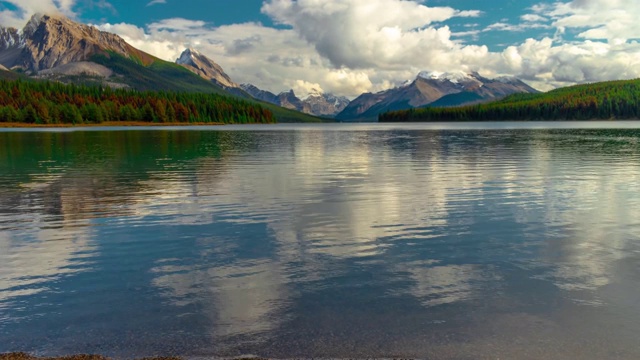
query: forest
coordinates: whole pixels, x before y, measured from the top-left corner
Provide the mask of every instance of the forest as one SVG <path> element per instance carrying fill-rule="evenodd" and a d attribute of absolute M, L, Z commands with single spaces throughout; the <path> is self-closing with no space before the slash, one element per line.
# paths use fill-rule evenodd
<path fill-rule="evenodd" d="M 265 123 L 272 123 L 276 121 L 271 111 L 258 104 L 240 99 L 215 94 L 162 91 L 139 91 L 98 86 L 69 85 L 53 82 L 21 80 L 12 81 L 2 80 L 0 84 L 0 123 L 57 124 L 95 124 L 118 121 L 160 123 L 222 123 L 226 124 Z"/>
<path fill-rule="evenodd" d="M 515 94 L 494 102 L 460 107 L 429 107 L 384 113 L 379 116 L 379 122 L 419 122 L 442 121 L 480 121 L 535 120 L 593 120 L 640 119 L 640 80 L 624 80 L 572 86 L 536 94 Z"/>

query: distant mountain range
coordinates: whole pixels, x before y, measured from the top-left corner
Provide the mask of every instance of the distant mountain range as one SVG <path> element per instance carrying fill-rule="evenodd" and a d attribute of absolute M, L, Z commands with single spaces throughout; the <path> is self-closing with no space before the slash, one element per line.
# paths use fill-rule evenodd
<path fill-rule="evenodd" d="M 432 106 L 433 107 L 448 107 L 465 105 L 496 100 L 515 93 L 535 93 L 539 92 L 518 79 L 503 77 L 495 79 L 489 79 L 481 76 L 477 73 L 449 73 L 421 72 L 414 80 L 402 86 L 377 93 L 366 93 L 353 100 L 336 118 L 340 120 L 365 119 L 376 119 L 379 114 L 384 112 Z"/>
<path fill-rule="evenodd" d="M 34 15 L 22 30 L 0 27 L 0 72 L 7 73 L 8 69 L 12 70 L 11 76 L 1 74 L 0 78 L 14 78 L 16 72 L 35 78 L 72 83 L 107 85 L 116 88 L 131 88 L 139 90 L 167 90 L 216 93 L 256 100 L 267 104 L 280 121 L 316 121 L 320 120 L 303 114 L 347 120 L 374 120 L 382 112 L 429 106 L 456 106 L 491 101 L 515 93 L 533 93 L 537 91 L 516 78 L 487 79 L 476 73 L 421 73 L 412 81 L 398 87 L 374 94 L 366 93 L 351 101 L 347 98 L 315 91 L 303 98 L 298 97 L 293 90 L 276 94 L 258 88 L 250 84 L 237 84 L 225 72 L 219 64 L 194 49 L 186 49 L 174 63 L 165 61 L 135 48 L 116 35 L 101 31 L 93 27 L 75 22 L 62 16 Z"/>
<path fill-rule="evenodd" d="M 329 117 L 334 117 L 346 108 L 350 102 L 348 98 L 344 97 L 340 97 L 330 94 L 323 93 L 318 91 L 313 92 L 306 97 L 302 99 L 296 96 L 293 90 L 287 92 L 283 92 L 277 95 L 268 91 L 262 90 L 251 84 L 242 84 L 241 88 L 253 97 L 279 106 L 313 115 Z"/>
<path fill-rule="evenodd" d="M 418 109 L 394 111 L 379 115 L 379 122 L 431 122 L 454 121 L 534 121 L 543 120 L 547 121 L 562 120 L 640 120 L 640 79 L 603 82 L 571 86 L 557 89 L 544 93 L 525 93 L 513 94 L 499 100 L 470 106 L 450 107 L 430 107 Z"/>

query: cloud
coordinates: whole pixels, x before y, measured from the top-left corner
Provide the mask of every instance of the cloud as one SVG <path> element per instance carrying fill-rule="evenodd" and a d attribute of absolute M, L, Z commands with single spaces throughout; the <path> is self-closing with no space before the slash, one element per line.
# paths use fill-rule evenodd
<path fill-rule="evenodd" d="M 36 13 L 55 15 L 62 15 L 73 19 L 77 19 L 79 15 L 78 9 L 96 9 L 107 10 L 113 14 L 117 13 L 115 7 L 109 2 L 105 0 L 85 0 L 81 1 L 75 0 L 0 0 L 0 6 L 3 4 L 9 4 L 16 10 L 8 10 L 0 11 L 0 26 L 22 28 L 29 19 Z"/>
<path fill-rule="evenodd" d="M 0 12 L 0 24 L 11 27 L 22 28 L 34 13 L 60 14 L 73 18 L 77 15 L 72 10 L 75 4 L 75 0 L 2 0 L 2 2 L 13 5 L 16 9 L 15 11 L 7 10 Z"/>
<path fill-rule="evenodd" d="M 376 92 L 402 83 L 422 70 L 441 71 L 478 71 L 487 76 L 510 75 L 521 77 L 537 88 L 546 89 L 569 84 L 640 76 L 639 67 L 635 57 L 640 51 L 636 43 L 606 43 L 587 40 L 582 42 L 562 43 L 559 38 L 528 39 L 501 52 L 492 52 L 484 45 L 467 45 L 457 39 L 463 36 L 474 36 L 487 31 L 521 31 L 537 28 L 554 28 L 560 34 L 575 23 L 585 35 L 594 33 L 584 24 L 570 19 L 578 14 L 585 15 L 590 8 L 592 18 L 597 19 L 602 8 L 585 7 L 585 2 L 535 5 L 520 17 L 521 23 L 499 22 L 482 29 L 474 22 L 466 31 L 453 33 L 445 22 L 451 18 L 482 15 L 479 11 L 454 9 L 449 7 L 429 7 L 415 1 L 385 0 L 297 0 L 267 0 L 261 10 L 281 26 L 269 27 L 259 23 L 243 23 L 216 27 L 204 21 L 179 18 L 164 19 L 147 25 L 144 29 L 126 24 L 102 25 L 101 29 L 118 33 L 135 46 L 172 62 L 186 46 L 196 48 L 219 63 L 236 82 L 249 82 L 275 93 L 293 88 L 300 96 L 319 86 L 325 91 L 353 97 L 365 92 Z M 609 8 L 610 15 L 617 13 Z"/>
<path fill-rule="evenodd" d="M 524 10 L 517 23 L 506 19 L 484 27 L 480 24 L 484 15 L 479 10 L 429 6 L 422 1 L 400 0 L 264 0 L 261 11 L 279 25 L 274 27 L 254 22 L 217 26 L 200 19 L 169 18 L 150 23 L 142 27 L 123 23 L 98 25 L 100 29 L 119 34 L 134 46 L 166 60 L 174 61 L 187 46 L 195 48 L 219 63 L 236 83 L 247 82 L 276 93 L 294 88 L 301 97 L 317 85 L 325 91 L 352 97 L 365 92 L 376 92 L 401 84 L 423 70 L 446 72 L 463 71 L 477 71 L 486 76 L 508 75 L 520 77 L 535 87 L 544 90 L 577 83 L 640 77 L 640 45 L 634 39 L 640 35 L 640 25 L 636 23 L 633 14 L 640 13 L 640 3 L 628 0 L 581 0 L 541 3 Z M 73 14 L 74 0 L 9 0 L 20 10 L 0 12 L 0 22 L 8 24 L 6 20 L 20 18 L 20 26 L 24 25 L 27 16 L 39 9 L 46 9 Z M 482 35 L 491 32 L 506 32 L 530 34 L 532 29 L 545 29 L 547 33 L 557 33 L 552 37 L 522 39 L 520 44 L 508 47 L 500 51 L 492 51 L 481 43 Z M 465 17 L 469 22 L 452 31 L 447 22 Z M 474 40 L 475 44 L 469 44 L 464 40 Z"/>
<path fill-rule="evenodd" d="M 455 17 L 471 17 L 481 14 L 477 10 L 461 11 L 448 7 L 429 7 L 414 1 L 388 0 L 331 0 L 327 1 L 309 0 L 271 0 L 264 3 L 261 11 L 279 24 L 291 26 L 298 35 L 310 44 L 336 68 L 345 67 L 356 69 L 373 67 L 382 68 L 395 67 L 400 58 L 406 59 L 414 55 L 427 55 L 428 51 L 415 51 L 431 48 L 450 48 L 454 44 L 449 40 L 450 32 L 448 27 L 435 28 L 434 23 L 439 23 Z"/>
<path fill-rule="evenodd" d="M 601 40 L 607 40 L 611 43 L 621 44 L 630 39 L 640 39 L 640 24 L 637 20 L 637 16 L 640 12 L 640 2 L 633 0 L 574 0 L 567 2 L 560 2 L 552 4 L 541 4 L 533 8 L 535 13 L 554 19 L 553 26 L 563 29 L 575 29 L 579 31 L 578 38 Z"/>
<path fill-rule="evenodd" d="M 523 32 L 527 30 L 534 29 L 548 29 L 552 27 L 550 25 L 534 22 L 527 22 L 516 24 L 511 24 L 503 22 L 498 22 L 488 26 L 483 30 L 484 32 L 491 31 L 498 31 L 519 32 Z"/>
<path fill-rule="evenodd" d="M 525 14 L 520 17 L 521 20 L 527 22 L 544 22 L 548 21 L 548 19 L 538 14 Z"/>
<path fill-rule="evenodd" d="M 166 4 L 167 2 L 167 0 L 154 0 L 150 1 L 146 6 L 148 6 L 146 7 L 158 4 Z"/>

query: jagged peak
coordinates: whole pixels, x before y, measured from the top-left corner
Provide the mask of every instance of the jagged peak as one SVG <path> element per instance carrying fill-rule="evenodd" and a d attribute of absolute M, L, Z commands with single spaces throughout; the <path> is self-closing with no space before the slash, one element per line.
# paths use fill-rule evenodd
<path fill-rule="evenodd" d="M 196 61 L 198 61 L 215 67 L 220 66 L 208 57 L 197 50 L 193 48 L 189 47 L 184 50 L 176 61 L 177 64 L 184 65 L 194 65 Z"/>
<path fill-rule="evenodd" d="M 190 48 L 187 48 L 182 52 L 180 56 L 176 61 L 177 64 L 188 64 L 192 63 L 192 58 L 194 53 L 196 53 L 194 49 Z"/>
<path fill-rule="evenodd" d="M 201 54 L 197 49 L 190 47 L 189 47 L 185 49 L 184 53 L 196 55 L 201 55 Z"/>
<path fill-rule="evenodd" d="M 278 96 L 288 96 L 293 95 L 291 96 L 296 96 L 294 91 L 295 90 L 291 89 L 288 91 L 283 91 L 278 94 Z"/>
<path fill-rule="evenodd" d="M 25 36 L 29 36 L 35 32 L 45 17 L 46 15 L 42 13 L 35 13 L 30 19 L 22 30 L 22 32 Z"/>
<path fill-rule="evenodd" d="M 239 86 L 243 89 L 256 89 L 261 90 L 256 86 L 252 84 L 248 83 L 243 83 Z"/>
<path fill-rule="evenodd" d="M 202 56 L 202 54 L 197 50 L 193 48 L 189 47 L 188 47 L 181 53 L 181 57 L 185 56 L 183 57 L 190 56 L 188 57 L 195 56 Z"/>

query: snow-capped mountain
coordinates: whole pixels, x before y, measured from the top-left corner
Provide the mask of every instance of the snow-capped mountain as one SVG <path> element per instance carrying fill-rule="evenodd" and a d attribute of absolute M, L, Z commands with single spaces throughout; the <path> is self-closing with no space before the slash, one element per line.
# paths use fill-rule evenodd
<path fill-rule="evenodd" d="M 319 116 L 332 117 L 341 112 L 349 103 L 349 99 L 345 97 L 339 97 L 334 95 L 321 92 L 316 90 L 302 99 L 296 96 L 293 90 L 276 95 L 268 91 L 262 90 L 251 84 L 242 84 L 241 88 L 255 98 L 264 101 L 283 107 L 313 115 Z"/>
<path fill-rule="evenodd" d="M 187 48 L 176 61 L 176 63 L 182 66 L 204 78 L 212 81 L 225 88 L 239 88 L 240 86 L 231 80 L 231 79 L 224 71 L 222 67 L 209 58 L 194 49 Z"/>
<path fill-rule="evenodd" d="M 344 120 L 353 119 L 374 119 L 382 112 L 414 108 L 426 106 L 457 106 L 493 100 L 515 93 L 532 93 L 537 91 L 516 78 L 505 77 L 490 79 L 483 77 L 476 72 L 469 73 L 459 72 L 448 73 L 423 71 L 419 73 L 413 81 L 406 83 L 399 87 L 374 94 L 366 93 L 353 100 L 336 118 Z"/>

